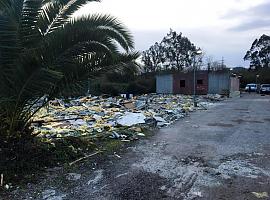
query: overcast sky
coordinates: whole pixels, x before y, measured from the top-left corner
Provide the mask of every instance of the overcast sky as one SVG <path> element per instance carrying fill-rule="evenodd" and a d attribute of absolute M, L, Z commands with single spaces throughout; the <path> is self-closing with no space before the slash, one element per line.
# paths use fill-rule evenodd
<path fill-rule="evenodd" d="M 264 34 L 270 34 L 270 0 L 168 0 L 164 1 L 158 0 L 102 0 L 102 3 L 90 3 L 79 10 L 75 15 L 98 13 L 103 13 L 110 14 L 116 17 L 128 27 L 135 37 L 136 50 L 142 51 L 147 49 L 157 41 L 160 42 L 165 35 L 169 32 L 170 28 L 178 32 L 182 32 L 184 36 L 186 36 L 197 46 L 202 48 L 207 55 L 211 56 L 216 60 L 221 60 L 223 56 L 227 65 L 231 67 L 240 66 L 247 66 L 250 64 L 243 61 L 244 54 L 250 47 L 254 40 Z"/>

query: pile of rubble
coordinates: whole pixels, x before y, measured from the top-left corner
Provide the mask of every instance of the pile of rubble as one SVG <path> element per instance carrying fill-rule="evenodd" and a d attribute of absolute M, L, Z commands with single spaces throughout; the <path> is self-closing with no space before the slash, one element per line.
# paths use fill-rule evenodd
<path fill-rule="evenodd" d="M 115 138 L 125 140 L 135 139 L 140 136 L 144 136 L 143 129 L 146 128 L 156 127 L 160 128 L 171 124 L 196 109 L 204 109 L 212 104 L 205 98 L 197 97 L 198 107 L 193 107 L 193 100 L 191 96 L 177 95 L 163 95 L 149 94 L 147 95 L 138 96 L 128 100 L 122 97 L 108 98 L 93 96 L 88 96 L 75 99 L 64 100 L 58 99 L 49 102 L 48 106 L 43 108 L 36 114 L 32 124 L 36 133 L 41 137 L 50 138 L 50 139 L 70 136 L 77 137 L 85 136 L 90 137 L 104 137 Z"/>

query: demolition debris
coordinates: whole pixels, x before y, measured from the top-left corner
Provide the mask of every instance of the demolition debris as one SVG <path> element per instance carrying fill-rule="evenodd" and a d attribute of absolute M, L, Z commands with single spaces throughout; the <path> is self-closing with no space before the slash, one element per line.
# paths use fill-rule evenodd
<path fill-rule="evenodd" d="M 111 97 L 107 98 L 99 96 L 88 96 L 75 99 L 70 99 L 66 100 L 58 99 L 49 102 L 48 106 L 43 108 L 36 114 L 32 124 L 36 134 L 40 137 L 44 137 L 50 139 L 68 137 L 68 136 L 77 137 L 87 136 L 88 137 L 106 137 L 115 139 L 128 140 L 137 139 L 144 136 L 143 129 L 146 128 L 159 128 L 170 125 L 177 120 L 186 116 L 188 113 L 198 109 L 204 109 L 214 104 L 210 101 L 217 100 L 221 100 L 220 96 L 197 97 L 198 107 L 193 107 L 193 101 L 191 96 L 177 95 L 162 95 L 150 94 L 148 95 L 136 96 L 129 100 L 122 97 Z"/>

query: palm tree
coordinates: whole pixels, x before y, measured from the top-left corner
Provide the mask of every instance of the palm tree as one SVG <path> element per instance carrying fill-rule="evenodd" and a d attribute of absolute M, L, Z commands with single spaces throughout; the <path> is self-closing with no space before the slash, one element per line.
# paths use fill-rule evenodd
<path fill-rule="evenodd" d="M 131 52 L 134 46 L 132 36 L 128 30 L 114 17 L 107 15 L 101 15 L 97 14 L 73 18 L 73 14 L 82 6 L 89 2 L 99 0 L 0 0 L 0 121 L 0 141 L 7 143 L 14 141 L 19 141 L 26 140 L 33 137 L 32 132 L 28 127 L 34 114 L 50 100 L 60 93 L 62 90 L 67 88 L 72 90 L 78 88 L 81 82 L 92 76 L 96 76 L 111 69 L 125 67 L 129 64 L 134 64 L 134 60 L 139 56 L 137 52 Z M 121 53 L 119 46 L 123 48 L 125 52 Z M 36 102 L 41 102 L 38 107 Z"/>

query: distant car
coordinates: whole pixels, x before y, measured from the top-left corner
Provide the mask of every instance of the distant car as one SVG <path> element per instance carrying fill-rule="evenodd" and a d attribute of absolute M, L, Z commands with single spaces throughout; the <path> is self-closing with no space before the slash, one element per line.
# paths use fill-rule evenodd
<path fill-rule="evenodd" d="M 259 85 L 255 84 L 251 83 L 253 84 L 247 84 L 245 88 L 245 91 L 248 92 L 249 90 L 250 87 L 250 91 L 253 92 L 257 92 L 259 87 L 257 86 Z"/>
<path fill-rule="evenodd" d="M 270 94 L 270 84 L 262 84 L 260 88 L 260 93 L 263 94 Z"/>

